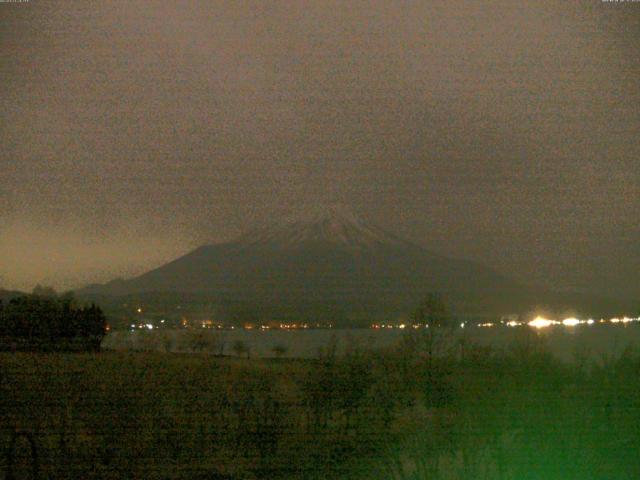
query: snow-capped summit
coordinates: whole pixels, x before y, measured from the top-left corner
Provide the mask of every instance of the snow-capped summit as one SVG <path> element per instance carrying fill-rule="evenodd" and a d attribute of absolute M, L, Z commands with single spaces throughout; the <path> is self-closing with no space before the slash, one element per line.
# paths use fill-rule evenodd
<path fill-rule="evenodd" d="M 250 231 L 240 237 L 237 241 L 244 245 L 260 245 L 283 249 L 299 247 L 323 243 L 353 250 L 371 249 L 384 245 L 399 245 L 407 242 L 382 229 L 364 222 L 352 214 L 345 213 L 341 211 L 332 210 L 319 213 L 300 218 L 287 220 L 278 224 Z"/>

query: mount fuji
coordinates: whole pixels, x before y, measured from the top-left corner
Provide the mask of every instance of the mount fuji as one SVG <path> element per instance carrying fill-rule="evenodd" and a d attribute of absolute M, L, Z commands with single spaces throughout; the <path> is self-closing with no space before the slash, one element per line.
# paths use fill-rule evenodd
<path fill-rule="evenodd" d="M 439 291 L 455 301 L 459 310 L 507 309 L 525 289 L 510 279 L 479 263 L 442 256 L 375 226 L 363 222 L 352 216 L 333 212 L 302 220 L 292 221 L 250 231 L 229 242 L 202 246 L 169 263 L 129 280 L 115 280 L 103 285 L 92 285 L 78 292 L 83 296 L 116 296 L 178 294 L 208 298 L 225 317 L 238 319 L 242 315 L 260 319 L 306 318 L 319 320 L 344 318 L 350 324 L 375 318 L 396 318 L 409 312 L 427 292 Z"/>

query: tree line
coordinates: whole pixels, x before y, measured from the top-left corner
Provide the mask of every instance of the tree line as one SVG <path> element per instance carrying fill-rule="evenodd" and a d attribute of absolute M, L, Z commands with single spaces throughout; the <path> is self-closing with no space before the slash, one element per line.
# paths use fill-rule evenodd
<path fill-rule="evenodd" d="M 100 307 L 94 304 L 79 306 L 71 294 L 58 295 L 52 290 L 37 286 L 32 294 L 24 294 L 11 299 L 5 303 L 0 300 L 0 349 L 35 350 L 98 350 L 107 328 L 106 318 Z"/>

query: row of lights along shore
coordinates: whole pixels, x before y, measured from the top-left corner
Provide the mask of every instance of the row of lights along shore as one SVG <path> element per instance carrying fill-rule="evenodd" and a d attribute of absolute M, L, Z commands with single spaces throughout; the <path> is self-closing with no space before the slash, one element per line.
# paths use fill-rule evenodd
<path fill-rule="evenodd" d="M 481 328 L 488 328 L 505 326 L 510 327 L 528 326 L 533 328 L 540 329 L 555 326 L 573 327 L 579 325 L 610 324 L 627 324 L 640 322 L 640 317 L 635 318 L 627 317 L 604 319 L 595 320 L 591 318 L 587 319 L 581 319 L 570 317 L 560 320 L 549 319 L 542 316 L 538 316 L 529 322 L 514 320 L 473 324 L 468 322 L 461 322 L 459 327 L 474 326 Z M 215 324 L 210 320 L 195 323 L 202 328 L 227 329 L 232 330 L 236 329 L 255 330 L 263 331 L 268 330 L 279 330 L 320 329 L 333 328 L 333 324 L 318 324 L 300 323 L 288 324 L 282 323 L 275 325 L 259 325 L 247 324 L 238 327 Z M 414 329 L 429 328 L 427 324 L 383 323 L 375 323 L 370 325 L 371 329 L 377 330 L 386 329 Z M 130 329 L 148 329 L 161 328 L 164 326 L 151 323 L 135 323 L 130 325 Z M 182 326 L 187 328 L 186 322 L 183 318 Z M 142 308 L 136 308 L 137 313 L 142 313 Z M 161 320 L 160 324 L 164 324 L 166 320 Z"/>
<path fill-rule="evenodd" d="M 584 320 L 573 317 L 569 317 L 562 320 L 554 320 L 539 316 L 528 322 L 524 322 L 513 320 L 509 321 L 491 322 L 472 324 L 465 322 L 460 323 L 460 328 L 464 328 L 467 326 L 474 326 L 482 328 L 502 327 L 500 326 L 512 327 L 527 326 L 538 329 L 554 326 L 558 326 L 573 327 L 579 325 L 610 324 L 627 324 L 636 322 L 640 322 L 640 317 L 636 318 L 627 317 L 595 320 L 591 319 Z M 387 324 L 383 323 L 379 324 L 371 324 L 371 329 L 412 329 L 428 328 L 428 325 L 418 324 Z"/>

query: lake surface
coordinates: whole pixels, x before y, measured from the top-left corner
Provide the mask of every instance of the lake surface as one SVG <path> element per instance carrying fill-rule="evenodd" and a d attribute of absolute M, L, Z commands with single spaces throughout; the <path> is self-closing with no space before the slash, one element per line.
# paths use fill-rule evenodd
<path fill-rule="evenodd" d="M 234 355 L 233 342 L 241 341 L 249 348 L 252 357 L 273 357 L 275 346 L 284 346 L 286 357 L 307 358 L 317 357 L 319 350 L 335 342 L 339 354 L 352 347 L 377 349 L 397 345 L 408 330 L 392 329 L 375 330 L 371 329 L 289 330 L 193 330 L 115 331 L 106 336 L 103 342 L 103 348 L 109 350 L 153 350 L 187 352 L 191 350 L 190 337 L 196 332 L 201 333 L 209 342 L 204 351 Z M 618 356 L 628 347 L 640 347 L 640 323 L 631 324 L 581 325 L 572 327 L 558 326 L 535 330 L 527 326 L 482 328 L 473 326 L 458 330 L 455 334 L 469 342 L 501 349 L 510 348 L 525 337 L 527 333 L 532 332 L 545 342 L 550 352 L 563 360 L 571 361 L 582 355 L 595 360 L 611 356 Z"/>

